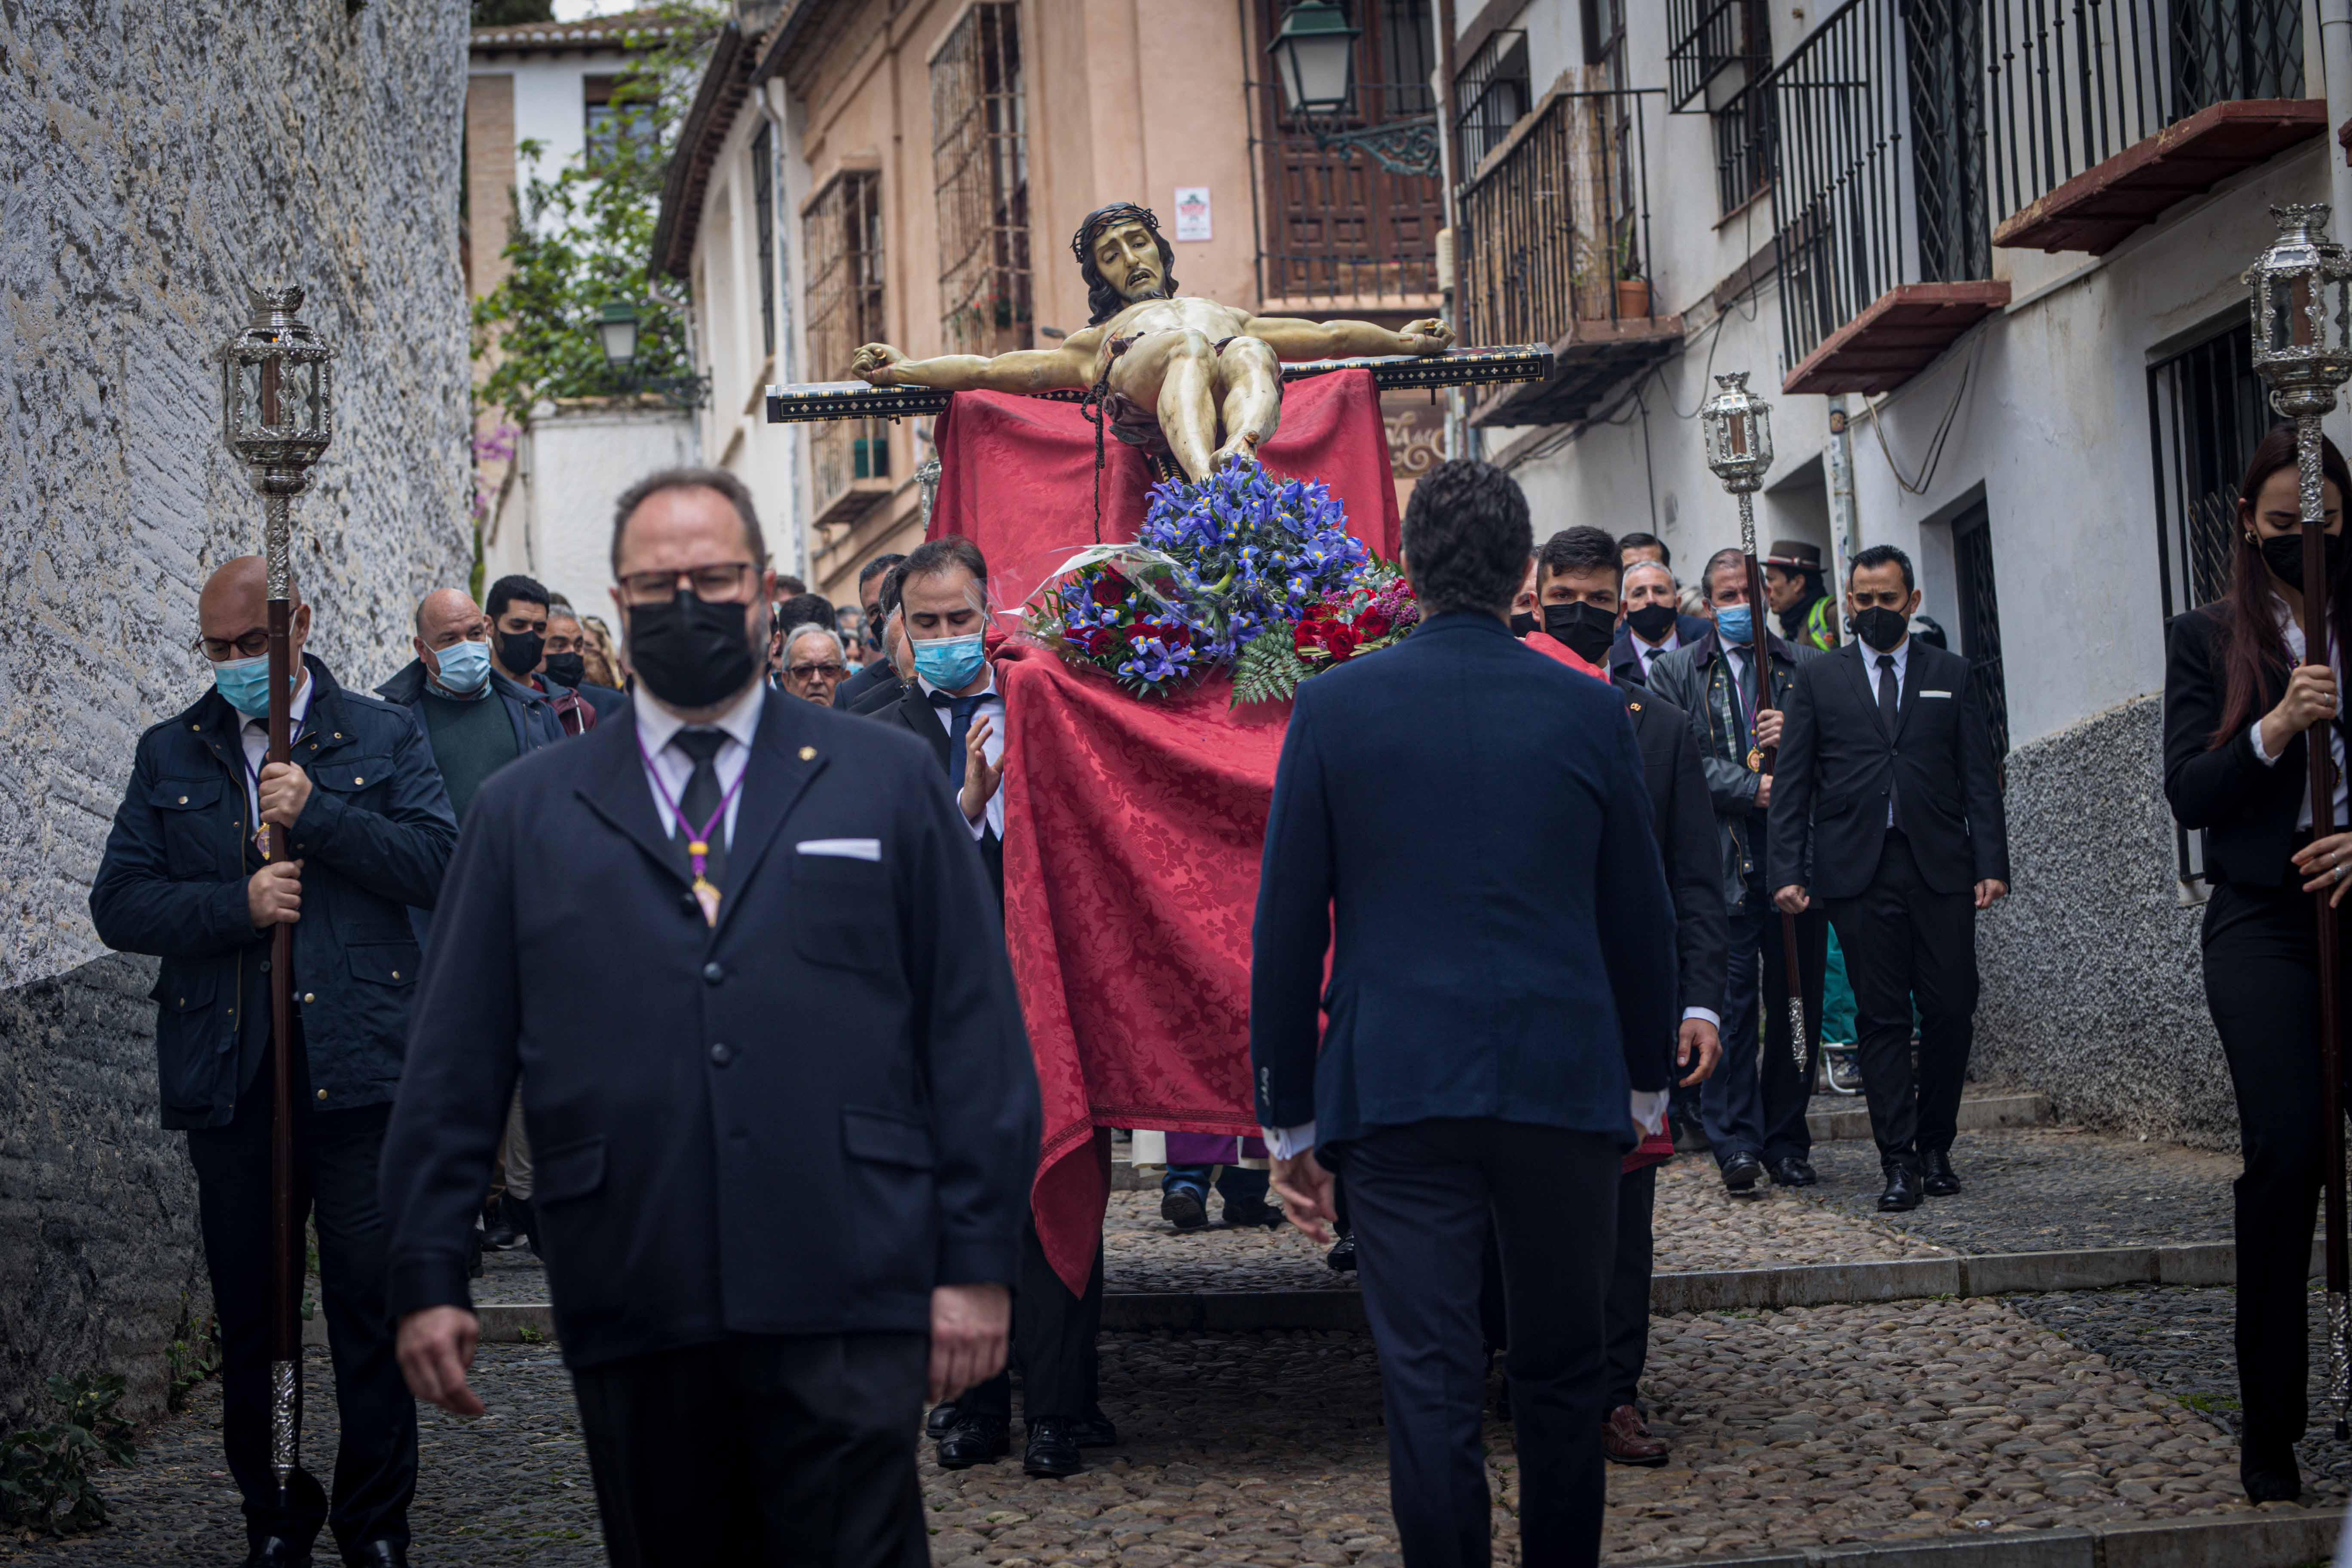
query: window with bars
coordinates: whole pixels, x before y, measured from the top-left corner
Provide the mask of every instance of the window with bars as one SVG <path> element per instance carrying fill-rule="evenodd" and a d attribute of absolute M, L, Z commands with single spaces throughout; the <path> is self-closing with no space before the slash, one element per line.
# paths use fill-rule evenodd
<path fill-rule="evenodd" d="M 2242 320 L 2149 366 L 2148 380 L 2162 611 L 2167 625 L 2179 614 L 2221 597 L 2226 589 L 2240 478 L 2248 459 L 2272 422 L 2264 389 L 2251 363 L 2251 327 Z M 2183 884 L 2194 884 L 2204 878 L 2201 837 L 2176 828 L 2178 875 Z"/>
<path fill-rule="evenodd" d="M 1957 570 L 1960 652 L 1969 661 L 1970 682 L 1990 721 L 1996 758 L 2005 758 L 2010 749 L 2010 731 L 2002 662 L 2001 637 L 1989 508 L 1979 500 L 1952 521 L 1952 538 Z"/>
<path fill-rule="evenodd" d="M 1016 3 L 991 1 L 968 10 L 931 63 L 934 177 L 941 253 L 942 332 L 947 352 L 989 354 L 1034 346 L 1034 317 L 1023 67 Z"/>
<path fill-rule="evenodd" d="M 1318 148 L 1311 129 L 1287 115 L 1263 46 L 1277 33 L 1288 0 L 1250 0 L 1258 35 L 1253 58 L 1262 63 L 1249 86 L 1256 103 L 1253 178 L 1261 227 L 1257 275 L 1262 300 L 1297 310 L 1312 310 L 1328 301 L 1353 310 L 1425 306 L 1437 297 L 1436 236 L 1444 222 L 1441 179 L 1388 173 L 1368 155 L 1344 147 Z M 1333 128 L 1349 130 L 1434 115 L 1432 0 L 1352 0 L 1342 6 L 1357 29 L 1354 100 Z"/>
<path fill-rule="evenodd" d="M 1765 0 L 1669 0 L 1669 104 L 1672 113 L 1703 108 L 1709 114 L 1716 154 L 1720 211 L 1728 215 L 1769 188 L 1772 167 L 1772 97 L 1762 83 L 1771 66 L 1769 15 Z"/>
<path fill-rule="evenodd" d="M 1462 137 L 1464 171 L 1474 174 L 1486 157 L 1534 106 L 1527 37 L 1524 30 L 1503 30 L 1491 35 L 1456 76 L 1457 133 Z"/>
<path fill-rule="evenodd" d="M 763 355 L 772 356 L 776 353 L 776 299 L 778 285 L 776 264 L 772 124 L 763 121 L 751 148 L 759 302 Z"/>
<path fill-rule="evenodd" d="M 878 171 L 845 171 L 835 176 L 806 208 L 803 247 L 808 268 L 807 299 L 809 350 L 817 377 L 844 377 L 856 347 L 886 337 L 882 214 Z M 845 496 L 856 493 L 856 480 L 887 479 L 890 470 L 887 422 L 870 419 L 830 421 L 813 426 L 812 447 L 816 509 L 820 519 Z"/>

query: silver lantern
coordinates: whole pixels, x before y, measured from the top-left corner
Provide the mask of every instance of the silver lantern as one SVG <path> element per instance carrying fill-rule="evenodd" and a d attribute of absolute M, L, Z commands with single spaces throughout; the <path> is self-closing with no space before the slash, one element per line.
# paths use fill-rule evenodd
<path fill-rule="evenodd" d="M 265 498 L 269 598 L 286 599 L 290 546 L 290 500 L 309 489 L 311 470 L 332 437 L 331 349 L 297 314 L 306 296 L 299 287 L 264 288 L 247 287 L 248 323 L 223 350 L 224 441 L 246 467 L 254 488 Z"/>

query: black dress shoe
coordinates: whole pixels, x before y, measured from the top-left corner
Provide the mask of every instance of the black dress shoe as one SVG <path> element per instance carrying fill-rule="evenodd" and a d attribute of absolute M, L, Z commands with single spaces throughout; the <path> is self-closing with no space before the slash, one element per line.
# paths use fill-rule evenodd
<path fill-rule="evenodd" d="M 1922 1184 L 1920 1175 L 1908 1168 L 1897 1166 L 1887 1173 L 1887 1184 L 1877 1201 L 1877 1210 L 1885 1213 L 1907 1212 L 1917 1208 L 1922 1201 Z"/>
<path fill-rule="evenodd" d="M 362 1543 L 345 1552 L 344 1560 L 349 1568 L 408 1568 L 409 1560 L 404 1545 L 385 1539 Z"/>
<path fill-rule="evenodd" d="M 1736 1194 L 1746 1194 L 1752 1192 L 1758 1181 L 1763 1174 L 1763 1164 L 1755 1155 L 1743 1152 L 1735 1155 L 1722 1166 L 1721 1175 L 1727 1191 Z"/>
<path fill-rule="evenodd" d="M 1963 1189 L 1947 1152 L 1923 1152 L 1924 1192 L 1930 1196 L 1958 1195 Z"/>
<path fill-rule="evenodd" d="M 1029 1422 L 1023 1469 L 1030 1476 L 1058 1479 L 1076 1474 L 1084 1467 L 1071 1422 L 1054 1417 L 1042 1417 Z"/>
<path fill-rule="evenodd" d="M 945 1436 L 954 1426 L 961 1417 L 961 1411 L 955 1400 L 944 1401 L 930 1411 L 926 1421 L 926 1436 L 935 1440 Z"/>
<path fill-rule="evenodd" d="M 1326 1258 L 1327 1266 L 1335 1272 L 1352 1273 L 1357 1271 L 1357 1244 L 1352 1235 L 1342 1235 L 1329 1250 Z"/>
<path fill-rule="evenodd" d="M 1090 1407 L 1086 1417 L 1066 1423 L 1072 1439 L 1078 1448 L 1109 1448 L 1117 1446 L 1118 1438 L 1116 1426 L 1097 1405 Z"/>
<path fill-rule="evenodd" d="M 1258 1227 L 1272 1228 L 1283 1224 L 1284 1214 L 1279 1205 L 1261 1199 L 1236 1201 L 1228 1199 L 1223 1205 L 1222 1218 L 1227 1226 L 1252 1228 Z"/>
<path fill-rule="evenodd" d="M 962 1413 L 954 1426 L 937 1443 L 937 1460 L 941 1469 L 961 1469 L 1005 1457 L 1010 1452 L 1009 1422 L 1006 1418 L 973 1413 Z"/>
<path fill-rule="evenodd" d="M 1206 1207 L 1200 1197 L 1182 1186 L 1168 1191 L 1164 1195 L 1160 1210 L 1163 1218 L 1180 1231 L 1188 1231 L 1202 1227 L 1207 1222 Z"/>
<path fill-rule="evenodd" d="M 299 1544 L 285 1538 L 271 1536 L 251 1544 L 244 1568 L 309 1568 L 313 1561 L 311 1547 L 308 1543 Z"/>
<path fill-rule="evenodd" d="M 1817 1173 L 1808 1162 L 1798 1156 L 1786 1156 L 1773 1163 L 1770 1168 L 1770 1178 L 1775 1184 L 1792 1187 L 1809 1187 L 1817 1184 Z"/>
<path fill-rule="evenodd" d="M 2267 1461 L 2258 1465 L 2249 1459 L 2242 1458 L 2242 1485 L 2250 1502 L 2292 1501 L 2299 1499 L 2302 1490 L 2298 1468 L 2291 1449 L 2283 1460 Z"/>

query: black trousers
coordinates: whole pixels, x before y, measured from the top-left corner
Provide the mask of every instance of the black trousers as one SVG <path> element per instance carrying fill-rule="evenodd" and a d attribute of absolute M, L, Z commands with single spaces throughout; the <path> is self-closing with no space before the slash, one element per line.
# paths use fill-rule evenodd
<path fill-rule="evenodd" d="M 573 1380 L 609 1561 L 619 1568 L 926 1568 L 929 1557 L 915 1456 L 929 1350 L 922 1333 L 877 1333 L 744 1337 L 574 1370 Z"/>
<path fill-rule="evenodd" d="M 1098 1245 L 1085 1294 L 1073 1295 L 1045 1258 L 1032 1220 L 1024 1224 L 1017 1289 L 1013 1299 L 1010 1363 L 1022 1371 L 1024 1415 L 1030 1423 L 1045 1417 L 1076 1420 L 1085 1418 L 1098 1404 L 1098 1339 L 1103 1308 L 1104 1262 Z M 960 1410 L 1010 1419 L 1012 1398 L 1009 1370 L 969 1390 L 957 1401 Z"/>
<path fill-rule="evenodd" d="M 1639 1405 L 1639 1384 L 1645 1366 L 1654 1262 L 1654 1219 L 1657 1165 L 1654 1163 L 1621 1175 L 1618 1182 L 1615 1259 L 1604 1307 L 1604 1337 L 1607 1364 L 1603 1412 L 1629 1404 Z M 1486 1343 L 1491 1352 L 1508 1349 L 1508 1325 L 1500 1251 L 1495 1228 L 1490 1219 L 1483 1251 L 1480 1319 Z"/>
<path fill-rule="evenodd" d="M 1432 1121 L 1373 1131 L 1339 1152 L 1346 1173 L 1366 1310 L 1380 1359 L 1390 1448 L 1391 1504 L 1403 1558 L 1413 1568 L 1481 1568 L 1491 1561 L 1490 1501 L 1480 1441 L 1484 1376 L 1478 1307 L 1482 1249 L 1490 1215 L 1497 1231 L 1511 1337 L 1508 1368 L 1520 1471 L 1522 1562 L 1529 1568 L 1593 1564 L 1599 1558 L 1605 1487 L 1601 1441 L 1604 1374 L 1603 1304 L 1612 1272 L 1620 1143 L 1610 1136 L 1483 1119 Z"/>
<path fill-rule="evenodd" d="M 2317 945 L 2312 897 L 2299 891 L 2299 879 L 2280 889 L 2215 885 L 2203 920 L 2205 992 L 2231 1073 L 2240 1117 L 2243 1173 L 2234 1184 L 2237 1275 L 2235 1334 L 2244 1429 L 2242 1459 L 2248 1469 L 2285 1469 L 2306 1425 L 2306 1304 L 2310 1255 L 2326 1149 L 2322 1067 L 2317 1043 Z"/>
<path fill-rule="evenodd" d="M 1856 1003 L 1859 1064 L 1882 1167 L 1919 1169 L 1923 1153 L 1948 1153 L 1955 1139 L 1979 991 L 1972 894 L 1935 892 L 1921 879 L 1908 840 L 1899 829 L 1890 829 L 1872 880 L 1859 896 L 1823 901 L 1844 953 Z M 1915 1001 L 1918 1016 L 1919 1047 L 1915 1075 L 1911 1045 Z"/>
<path fill-rule="evenodd" d="M 326 1521 L 342 1548 L 380 1540 L 408 1543 L 407 1510 L 416 1485 L 416 1408 L 396 1362 L 386 1291 L 387 1232 L 378 1206 L 376 1173 L 390 1105 L 318 1110 L 298 1038 L 293 1077 L 296 1224 L 314 1216 L 339 1418 L 332 1501 L 308 1470 L 297 1470 L 282 1506 L 269 1461 L 269 1333 L 272 1068 L 268 1058 L 238 1100 L 228 1126 L 190 1131 L 187 1147 L 198 1178 L 200 1223 L 223 1345 L 224 1442 L 230 1470 L 239 1488 L 250 1542 L 273 1535 L 309 1543 Z"/>

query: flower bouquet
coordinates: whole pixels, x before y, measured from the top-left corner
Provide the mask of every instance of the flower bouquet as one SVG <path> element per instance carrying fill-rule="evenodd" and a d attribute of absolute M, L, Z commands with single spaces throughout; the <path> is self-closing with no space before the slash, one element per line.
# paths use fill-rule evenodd
<path fill-rule="evenodd" d="M 1200 483 L 1179 479 L 1157 486 L 1134 543 L 1097 545 L 1066 562 L 1031 607 L 1026 629 L 1071 661 L 1100 668 L 1139 695 L 1161 695 L 1192 676 L 1249 658 L 1251 650 L 1265 645 L 1299 666 L 1267 677 L 1286 698 L 1304 676 L 1401 636 L 1418 613 L 1398 619 L 1400 582 L 1348 531 L 1344 509 L 1320 481 L 1281 479 L 1248 459 L 1228 465 Z M 1236 702 L 1266 699 L 1241 694 L 1237 668 Z M 1303 644 L 1299 627 L 1317 627 Z"/>
<path fill-rule="evenodd" d="M 1234 704 L 1290 699 L 1301 680 L 1358 656 L 1401 642 L 1421 618 L 1414 591 L 1393 564 L 1374 559 L 1351 587 L 1326 595 L 1295 623 L 1288 639 L 1268 637 L 1256 639 L 1234 660 Z"/>

